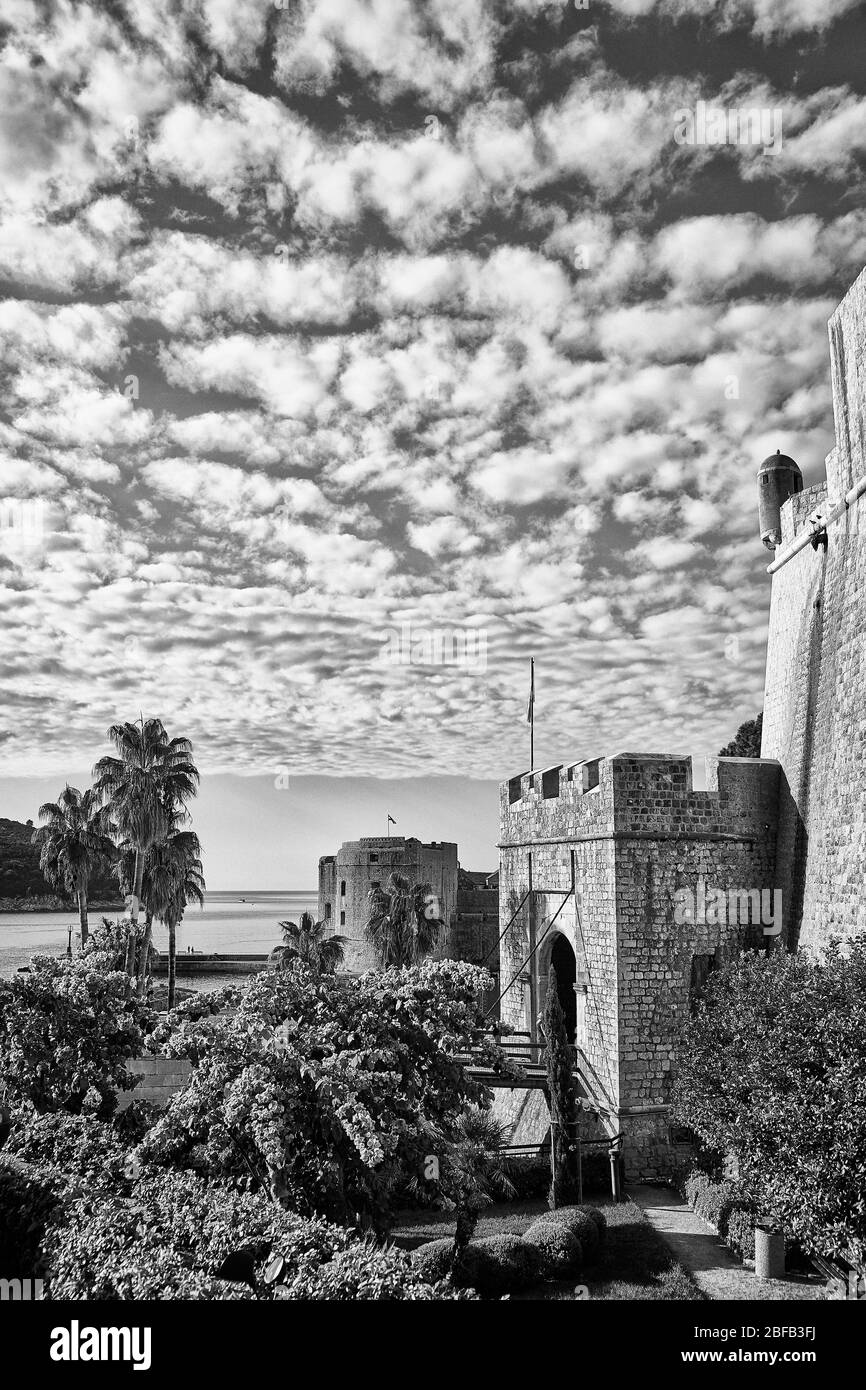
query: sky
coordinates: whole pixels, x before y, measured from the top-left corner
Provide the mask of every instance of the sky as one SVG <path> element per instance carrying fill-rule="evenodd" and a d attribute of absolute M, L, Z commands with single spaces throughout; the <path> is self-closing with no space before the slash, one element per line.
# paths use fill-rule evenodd
<path fill-rule="evenodd" d="M 826 319 L 866 261 L 866 17 L 850 0 L 619 0 L 612 4 L 527 0 L 4 0 L 0 36 L 0 814 L 24 818 L 68 779 L 81 786 L 115 722 L 152 714 L 193 741 L 204 784 L 196 813 L 211 888 L 311 886 L 317 857 L 397 816 L 401 833 L 457 840 L 466 867 L 496 866 L 497 781 L 528 767 L 527 671 L 536 658 L 536 765 L 625 751 L 714 753 L 761 706 L 769 590 L 756 516 L 756 467 L 777 447 L 800 462 L 807 485 L 820 479 L 833 440 Z M 677 133 L 701 102 L 728 113 L 758 109 L 773 135 L 762 144 L 684 143 Z"/>

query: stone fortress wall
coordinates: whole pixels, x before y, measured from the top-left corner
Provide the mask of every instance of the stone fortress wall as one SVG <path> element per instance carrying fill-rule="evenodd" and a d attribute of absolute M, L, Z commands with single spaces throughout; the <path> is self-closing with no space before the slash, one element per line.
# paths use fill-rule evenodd
<path fill-rule="evenodd" d="M 866 495 L 827 528 L 827 546 L 805 547 L 773 575 L 766 676 L 762 755 L 779 759 L 782 770 L 778 859 L 780 884 L 787 885 L 786 943 L 810 949 L 822 946 L 832 935 L 848 936 L 866 930 L 866 560 Z M 826 482 L 790 498 L 781 509 L 783 548 L 805 529 L 810 511 L 842 498 L 866 471 L 866 270 L 853 285 L 830 320 L 831 369 L 836 445 L 826 459 Z"/>

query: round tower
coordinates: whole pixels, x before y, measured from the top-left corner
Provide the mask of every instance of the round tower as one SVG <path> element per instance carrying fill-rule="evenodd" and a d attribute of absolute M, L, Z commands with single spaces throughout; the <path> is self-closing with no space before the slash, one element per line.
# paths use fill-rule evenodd
<path fill-rule="evenodd" d="M 776 454 L 770 456 L 763 461 L 758 472 L 758 499 L 761 540 L 768 549 L 775 550 L 781 543 L 782 535 L 780 514 L 782 505 L 793 495 L 803 491 L 803 480 L 801 470 L 795 461 L 777 450 Z"/>

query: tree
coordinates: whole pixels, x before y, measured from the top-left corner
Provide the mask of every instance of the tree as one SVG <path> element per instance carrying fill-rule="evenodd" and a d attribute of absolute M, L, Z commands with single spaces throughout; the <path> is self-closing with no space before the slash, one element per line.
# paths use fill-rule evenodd
<path fill-rule="evenodd" d="M 39 810 L 39 818 L 44 824 L 33 832 L 32 843 L 40 847 L 40 868 L 47 880 L 75 894 L 79 911 L 82 945 L 86 944 L 88 936 L 88 885 L 91 875 L 114 858 L 115 852 L 112 839 L 110 818 L 95 791 L 88 789 L 83 793 L 67 784 L 56 803 L 43 804 Z"/>
<path fill-rule="evenodd" d="M 844 950 L 834 942 L 818 960 L 801 954 L 745 954 L 711 976 L 696 1014 L 685 1023 L 672 1093 L 674 1118 L 694 1130 L 711 1151 L 737 1157 L 740 1178 L 758 1208 L 771 1214 L 809 1251 L 826 1255 L 841 1254 L 862 1267 L 866 1245 L 866 953 L 866 941 L 858 937 Z"/>
<path fill-rule="evenodd" d="M 441 940 L 441 922 L 438 916 L 429 915 L 436 910 L 430 905 L 434 895 L 429 884 L 410 885 L 409 880 L 400 874 L 392 873 L 384 889 L 372 888 L 368 895 L 368 917 L 365 929 L 366 939 L 373 945 L 383 969 L 417 964 L 430 955 Z"/>
<path fill-rule="evenodd" d="M 552 965 L 549 970 L 548 985 L 543 1017 L 546 1040 L 547 1091 L 550 1110 L 553 1175 L 548 1203 L 552 1209 L 581 1201 L 580 1158 L 578 1143 L 578 1109 L 573 1076 L 573 1056 L 558 995 L 556 971 Z"/>
<path fill-rule="evenodd" d="M 737 757 L 760 758 L 761 752 L 763 711 L 753 719 L 745 721 L 739 726 L 735 738 L 727 745 L 719 751 L 719 757 Z"/>
<path fill-rule="evenodd" d="M 475 1232 L 481 1211 L 494 1200 L 495 1196 L 512 1197 L 516 1191 L 509 1176 L 503 1154 L 504 1128 L 489 1112 L 478 1107 L 471 1107 L 458 1117 L 445 1155 L 441 1177 L 447 1203 L 455 1209 L 456 1217 L 454 1244 L 451 1265 L 452 1280 L 457 1275 L 465 1252 Z"/>
<path fill-rule="evenodd" d="M 283 937 L 283 944 L 271 952 L 270 962 L 280 969 L 286 968 L 294 961 L 299 961 L 310 968 L 314 974 L 333 974 L 343 962 L 347 938 L 340 935 L 327 935 L 328 925 L 323 921 L 315 921 L 311 913 L 305 911 L 301 915 L 298 923 L 288 921 L 279 923 Z"/>
<path fill-rule="evenodd" d="M 135 867 L 129 916 L 133 924 L 137 924 L 145 865 L 145 856 L 149 848 L 170 831 L 169 808 L 173 808 L 182 820 L 186 805 L 198 792 L 199 774 L 192 760 L 192 744 L 185 738 L 170 739 L 159 719 L 143 719 L 139 722 L 112 726 L 107 735 L 120 756 L 100 758 L 94 769 L 95 789 L 108 809 L 122 839 L 131 845 L 135 854 Z"/>
<path fill-rule="evenodd" d="M 169 961 L 167 1006 L 170 1011 L 174 1007 L 176 987 L 177 928 L 183 918 L 185 907 L 192 902 L 203 906 L 205 885 L 198 837 L 191 831 L 172 829 L 163 840 L 152 846 L 148 853 L 149 895 L 147 901 L 149 912 L 164 922 L 168 929 Z"/>

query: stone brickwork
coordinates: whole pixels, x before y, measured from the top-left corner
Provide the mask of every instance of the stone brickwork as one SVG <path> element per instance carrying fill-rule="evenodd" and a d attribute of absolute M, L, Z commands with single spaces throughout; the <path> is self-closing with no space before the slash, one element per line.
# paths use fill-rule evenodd
<path fill-rule="evenodd" d="M 866 929 L 866 555 L 866 498 L 861 497 L 827 532 L 827 549 L 806 547 L 773 576 L 766 677 L 762 754 L 779 759 L 783 771 L 777 859 L 780 885 L 789 889 L 786 900 L 786 943 L 817 949 L 832 935 L 850 936 Z M 782 509 L 783 547 L 805 528 L 808 513 L 821 502 L 839 500 L 866 471 L 866 272 L 862 273 L 830 320 L 831 367 L 836 443 L 826 462 L 827 483 L 791 499 Z"/>
<path fill-rule="evenodd" d="M 502 943 L 500 966 L 504 1019 L 515 1029 L 537 1035 L 557 935 L 565 938 L 574 954 L 578 1002 L 575 1036 L 593 1095 L 602 1099 L 607 1133 L 625 1132 L 625 1168 L 630 1177 L 654 1178 L 669 1171 L 673 1157 L 666 1111 L 675 1038 L 688 1009 L 696 957 L 717 964 L 732 952 L 763 939 L 761 921 L 713 917 L 689 922 L 677 921 L 678 891 L 738 890 L 773 893 L 780 767 L 775 761 L 709 758 L 707 792 L 692 790 L 691 759 L 672 755 L 624 755 L 528 775 L 502 785 L 500 793 L 500 915 L 504 926 L 525 891 L 533 889 L 514 927 Z"/>
<path fill-rule="evenodd" d="M 147 1056 L 128 1061 L 126 1071 L 138 1079 L 135 1089 L 118 1093 L 118 1110 L 123 1110 L 134 1100 L 145 1100 L 160 1106 L 167 1105 L 172 1096 L 186 1085 L 192 1072 L 192 1065 L 187 1059 L 170 1059 L 158 1056 Z"/>

